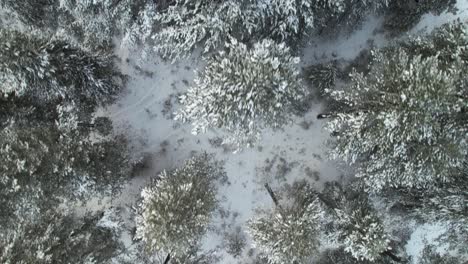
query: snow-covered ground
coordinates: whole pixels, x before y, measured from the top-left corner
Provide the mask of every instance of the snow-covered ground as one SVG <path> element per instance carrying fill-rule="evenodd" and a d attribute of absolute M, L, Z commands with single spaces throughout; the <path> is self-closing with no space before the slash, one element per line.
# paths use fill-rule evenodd
<path fill-rule="evenodd" d="M 117 51 L 122 59 L 121 68 L 131 78 L 125 93 L 116 104 L 102 110 L 100 114 L 109 116 L 115 124 L 116 133 L 124 133 L 130 137 L 137 153 L 151 153 L 151 165 L 149 169 L 144 170 L 127 185 L 120 196 L 112 200 L 104 200 L 99 204 L 92 200 L 85 208 L 123 207 L 125 222 L 130 225 L 132 220 L 129 208 L 137 202 L 141 188 L 162 170 L 175 168 L 196 152 L 214 153 L 218 159 L 224 161 L 229 182 L 220 187 L 221 207 L 231 213 L 227 218 L 217 214 L 213 223 L 217 232 L 211 231 L 204 240 L 205 249 L 219 249 L 219 253 L 222 257 L 221 263 L 247 263 L 247 260 L 235 259 L 223 251 L 222 242 L 222 230 L 231 226 L 239 226 L 245 230 L 245 222 L 253 216 L 256 207 L 272 206 L 272 202 L 263 185 L 267 182 L 275 189 L 287 182 L 292 182 L 298 179 L 306 179 L 319 188 L 324 182 L 339 178 L 341 174 L 336 165 L 326 160 L 326 149 L 324 145 L 329 136 L 322 128 L 323 123 L 315 118 L 322 108 L 320 102 L 315 102 L 309 111 L 302 116 L 295 117 L 289 126 L 280 131 L 266 130 L 256 147 L 233 154 L 231 150 L 219 145 L 220 140 L 225 136 L 221 131 L 212 131 L 203 135 L 192 135 L 190 126 L 172 120 L 173 113 L 179 107 L 177 97 L 186 91 L 192 83 L 197 71 L 202 69 L 202 62 L 198 56 L 172 64 L 155 57 L 152 61 L 141 66 L 137 66 L 136 56 L 122 51 Z M 382 21 L 377 18 L 371 17 L 363 24 L 362 28 L 349 35 L 335 39 L 315 39 L 302 50 L 302 65 L 306 66 L 333 58 L 351 60 L 372 43 L 377 46 L 387 45 L 388 41 L 378 30 Z M 468 14 L 468 0 L 459 0 L 459 15 L 444 14 L 438 18 L 428 14 L 411 32 L 419 32 L 425 28 L 429 29 L 461 16 L 466 18 Z M 416 248 L 420 241 L 421 226 L 412 236 L 410 242 L 407 249 L 417 255 L 421 248 Z M 128 246 L 132 237 L 129 233 L 122 236 Z M 247 246 L 244 251 L 244 258 L 251 246 Z"/>
<path fill-rule="evenodd" d="M 438 238 L 447 231 L 448 227 L 446 224 L 440 223 L 433 223 L 429 224 L 424 224 L 416 228 L 413 232 L 405 248 L 406 252 L 412 259 L 416 264 L 420 258 L 425 245 L 429 244 L 436 246 L 437 252 L 441 254 L 447 253 L 448 246 L 442 243 L 437 242 Z"/>

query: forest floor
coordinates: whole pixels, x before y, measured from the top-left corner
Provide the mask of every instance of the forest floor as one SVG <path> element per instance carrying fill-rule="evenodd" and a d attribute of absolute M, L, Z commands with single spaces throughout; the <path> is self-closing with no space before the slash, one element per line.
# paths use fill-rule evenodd
<path fill-rule="evenodd" d="M 268 182 L 274 190 L 297 180 L 306 180 L 320 189 L 324 182 L 343 178 L 343 169 L 336 164 L 327 160 L 325 143 L 328 139 L 328 133 L 324 131 L 322 121 L 316 119 L 317 114 L 321 112 L 323 107 L 320 101 L 312 100 L 311 108 L 301 116 L 295 116 L 292 123 L 279 131 L 266 130 L 263 134 L 263 139 L 253 148 L 236 153 L 220 144 L 225 134 L 219 131 L 210 131 L 206 134 L 196 136 L 191 134 L 191 126 L 173 120 L 173 114 L 179 107 L 178 96 L 186 91 L 193 81 L 197 71 L 202 69 L 203 62 L 198 55 L 173 64 L 156 59 L 142 65 L 137 62 L 136 55 L 119 50 L 117 54 L 121 59 L 121 68 L 130 78 L 128 87 L 117 103 L 100 111 L 99 115 L 109 116 L 114 121 L 116 133 L 128 135 L 135 154 L 146 154 L 149 158 L 148 167 L 140 171 L 124 188 L 120 196 L 116 198 L 90 201 L 84 208 L 90 210 L 112 207 L 120 208 L 126 227 L 121 238 L 129 248 L 132 244 L 131 235 L 133 225 L 132 208 L 137 202 L 141 188 L 148 184 L 153 177 L 163 170 L 169 170 L 179 166 L 195 153 L 206 152 L 215 154 L 217 159 L 224 161 L 229 182 L 222 183 L 219 192 L 222 210 L 216 213 L 213 228 L 204 239 L 204 249 L 215 250 L 221 258 L 220 263 L 248 263 L 253 246 L 246 234 L 247 244 L 240 257 L 235 258 L 226 252 L 226 235 L 238 232 L 245 233 L 245 222 L 252 217 L 257 207 L 270 207 L 274 205 L 263 185 Z M 380 30 L 381 20 L 371 16 L 360 28 L 352 33 L 333 38 L 319 38 L 309 42 L 302 50 L 301 60 L 303 67 L 333 59 L 351 61 L 371 45 L 380 46 L 386 45 L 390 42 Z M 410 33 L 419 33 L 460 17 L 468 18 L 468 4 L 460 1 L 458 14 L 426 15 Z M 417 228 L 410 240 L 411 243 L 418 243 L 428 237 L 431 231 L 431 227 Z M 409 244 L 408 248 L 411 254 L 417 256 L 422 248 Z"/>

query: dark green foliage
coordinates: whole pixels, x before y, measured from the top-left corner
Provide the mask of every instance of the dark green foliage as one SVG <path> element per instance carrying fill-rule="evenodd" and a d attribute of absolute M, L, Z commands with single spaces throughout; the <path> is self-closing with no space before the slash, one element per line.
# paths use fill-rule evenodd
<path fill-rule="evenodd" d="M 468 224 L 468 192 L 466 182 L 461 181 L 451 185 L 440 186 L 442 187 L 430 191 L 422 190 L 409 190 L 401 189 L 386 193 L 385 195 L 393 207 L 398 207 L 403 208 L 411 212 L 415 213 L 416 216 L 420 216 L 424 220 L 448 220 L 458 222 L 460 222 L 462 226 Z"/>
<path fill-rule="evenodd" d="M 324 228 L 325 232 L 344 245 L 344 251 L 350 254 L 354 258 L 365 263 L 368 261 L 385 261 L 388 255 L 390 258 L 399 259 L 390 249 L 389 245 L 391 241 L 382 222 L 379 218 L 376 211 L 371 204 L 367 194 L 363 190 L 363 186 L 358 180 L 357 182 L 344 186 L 336 182 L 332 182 L 326 183 L 323 191 L 318 196 L 326 207 L 324 211 L 326 214 L 327 223 Z"/>
<path fill-rule="evenodd" d="M 465 178 L 459 181 L 453 184 L 440 186 L 436 189 L 428 191 L 426 190 L 410 190 L 402 189 L 389 191 L 384 194 L 385 200 L 392 213 L 397 213 L 414 218 L 422 222 L 441 222 L 449 226 L 446 232 L 437 239 L 449 246 L 449 250 L 460 255 L 468 254 L 468 228 L 468 185 Z"/>
<path fill-rule="evenodd" d="M 315 264 L 376 264 L 374 263 L 383 264 L 393 264 L 397 263 L 387 258 L 379 259 L 379 261 L 373 262 L 365 260 L 358 260 L 352 257 L 349 253 L 345 252 L 344 248 L 340 247 L 341 248 L 332 249 L 328 249 L 324 251 L 316 261 Z"/>
<path fill-rule="evenodd" d="M 266 186 L 276 206 L 271 209 L 260 209 L 255 217 L 249 220 L 248 224 L 249 232 L 257 249 L 262 256 L 269 260 L 268 263 L 276 264 L 285 263 L 308 263 L 318 248 L 319 244 L 318 236 L 320 228 L 321 204 L 317 198 L 317 194 L 307 182 L 298 182 L 286 188 L 284 197 L 279 202 L 271 189 Z"/>
<path fill-rule="evenodd" d="M 127 178 L 129 173 L 129 159 L 128 161 L 125 138 L 117 138 L 95 142 L 89 140 L 88 135 L 76 131 L 72 133 L 63 132 L 53 122 L 30 122 L 23 120 L 13 120 L 0 133 L 0 139 L 2 167 L 0 169 L 1 174 L 15 179 L 20 186 L 32 185 L 41 187 L 44 192 L 57 195 L 81 196 L 77 193 L 70 193 L 68 188 L 76 188 L 83 184 L 94 186 L 90 189 L 101 190 L 111 190 L 111 186 L 118 185 L 121 180 Z"/>
<path fill-rule="evenodd" d="M 468 87 L 465 75 L 467 64 L 467 42 L 466 25 L 455 23 L 446 25 L 425 38 L 412 39 L 401 47 L 391 47 L 374 51 L 369 73 L 351 73 L 352 84 L 328 91 L 331 98 L 340 103 L 341 108 L 335 112 L 320 116 L 330 117 L 327 127 L 334 136 L 331 153 L 332 158 L 339 158 L 357 167 L 356 176 L 364 179 L 371 190 L 378 191 L 388 187 L 417 188 L 430 189 L 440 184 L 454 182 L 466 168 L 466 143 L 465 136 L 467 132 Z"/>
<path fill-rule="evenodd" d="M 346 31 L 351 31 L 355 29 L 371 14 L 380 14 L 388 7 L 388 0 L 344 0 L 341 4 L 342 7 L 340 12 L 336 12 L 334 13 L 326 9 L 316 11 L 318 21 L 316 28 L 318 34 L 328 34 L 335 35 L 343 30 Z"/>
<path fill-rule="evenodd" d="M 426 14 L 431 13 L 438 15 L 444 12 L 453 8 L 457 0 L 392 0 L 386 13 L 386 19 L 384 25 L 386 29 L 398 34 L 407 31 L 417 24 L 420 20 L 422 16 Z"/>
<path fill-rule="evenodd" d="M 0 61 L 0 78 L 3 82 L 1 89 L 4 93 L 15 93 L 20 96 L 26 96 L 34 100 L 39 100 L 45 102 L 64 99 L 72 100 L 89 104 L 101 104 L 109 102 L 119 93 L 124 84 L 124 77 L 118 70 L 113 61 L 113 57 L 101 54 L 92 54 L 59 40 L 44 39 L 40 37 L 26 35 L 17 31 L 0 30 Z"/>
<path fill-rule="evenodd" d="M 173 263 L 192 263 L 191 260 L 197 259 L 202 256 L 201 251 L 201 239 L 208 229 L 213 214 L 218 205 L 217 190 L 219 181 L 226 176 L 221 163 L 215 160 L 212 156 L 205 153 L 188 159 L 183 166 L 172 171 L 159 173 L 158 178 L 153 180 L 152 184 L 142 190 L 141 195 L 141 202 L 139 203 L 136 220 L 136 238 L 141 240 L 144 244 L 148 253 L 164 256 L 170 253 Z"/>
<path fill-rule="evenodd" d="M 28 218 L 42 210 L 56 206 L 59 198 L 82 199 L 97 193 L 102 194 L 106 193 L 115 194 L 130 175 L 131 168 L 126 141 L 123 137 L 118 137 L 95 140 L 91 140 L 90 133 L 98 132 L 94 129 L 81 130 L 77 126 L 77 113 L 80 109 L 75 105 L 61 105 L 57 106 L 48 104 L 36 106 L 25 97 L 10 96 L 1 98 L 0 113 L 0 189 L 0 202 L 2 209 L 0 216 L 0 222 L 4 228 L 22 218 Z M 90 115 L 83 111 L 79 114 L 83 116 Z M 99 133 L 93 134 L 99 137 Z"/>
<path fill-rule="evenodd" d="M 23 0 L 19 1 L 15 0 L 0 0 L 0 6 L 14 12 L 18 17 L 20 21 L 26 25 L 30 25 L 36 27 L 55 27 L 57 22 L 53 15 L 57 13 L 58 1 L 56 0 Z"/>
<path fill-rule="evenodd" d="M 122 36 L 128 38 L 138 38 L 138 33 L 134 31 L 135 27 L 141 22 L 140 12 L 147 7 L 152 9 L 153 1 L 143 0 L 109 0 L 97 1 L 63 0 L 24 0 L 20 1 L 10 0 L 0 0 L 0 5 L 15 16 L 27 29 L 31 29 L 38 30 L 48 36 L 52 36 L 56 34 L 62 35 L 88 48 L 96 51 L 101 50 L 111 50 L 113 46 L 113 38 L 116 36 Z"/>
<path fill-rule="evenodd" d="M 334 87 L 336 81 L 337 73 L 337 69 L 335 65 L 331 64 L 317 64 L 319 65 L 314 65 L 310 67 L 307 71 L 308 77 L 315 89 L 318 89 L 322 93 L 325 89 L 329 89 Z"/>
<path fill-rule="evenodd" d="M 112 128 L 113 129 L 111 120 L 105 117 L 98 117 L 94 119 L 93 128 L 94 128 L 101 134 L 106 136 L 110 134 L 112 132 Z"/>
<path fill-rule="evenodd" d="M 62 213 L 51 211 L 46 211 L 40 218 L 35 221 L 26 221 L 17 223 L 15 228 L 7 230 L 2 230 L 0 237 L 0 262 L 7 264 L 26 264 L 33 263 L 42 264 L 65 263 L 91 263 L 110 263 L 110 259 L 118 254 L 121 245 L 117 241 L 115 230 L 98 225 L 98 221 L 102 218 L 102 214 L 98 213 L 93 215 L 89 215 L 81 219 L 77 219 L 72 215 L 68 213 Z"/>
<path fill-rule="evenodd" d="M 427 58 L 438 55 L 439 62 L 442 67 L 446 68 L 455 62 L 458 58 L 465 62 L 464 64 L 468 63 L 468 34 L 466 22 L 462 22 L 459 20 L 452 23 L 447 23 L 436 29 L 431 33 L 425 36 L 419 37 L 411 37 L 407 40 L 396 43 L 397 45 L 387 48 L 388 52 L 394 52 L 398 47 L 404 50 L 409 56 L 420 56 L 423 58 Z"/>

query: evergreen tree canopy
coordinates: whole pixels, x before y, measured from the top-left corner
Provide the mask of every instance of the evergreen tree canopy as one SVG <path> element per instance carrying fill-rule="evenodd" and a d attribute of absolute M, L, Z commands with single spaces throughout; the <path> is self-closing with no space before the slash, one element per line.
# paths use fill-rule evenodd
<path fill-rule="evenodd" d="M 251 31 L 252 25 L 244 22 L 243 5 L 243 1 L 226 1 L 204 0 L 188 1 L 190 0 L 176 0 L 175 3 L 156 15 L 155 20 L 162 25 L 162 29 L 155 34 L 154 38 L 157 43 L 155 49 L 164 57 L 175 59 L 187 56 L 199 43 L 203 43 L 205 52 L 211 51 L 228 40 L 230 35 L 235 35 L 239 30 L 244 31 Z"/>
<path fill-rule="evenodd" d="M 180 98 L 184 108 L 177 114 L 176 119 L 186 122 L 191 121 L 194 127 L 192 133 L 196 134 L 205 132 L 210 128 L 225 128 L 231 135 L 224 143 L 235 144 L 239 148 L 254 143 L 260 136 L 260 130 L 265 127 L 279 128 L 289 122 L 289 115 L 294 104 L 303 97 L 304 91 L 299 79 L 297 66 L 300 59 L 291 56 L 289 48 L 282 44 L 278 44 L 270 40 L 265 40 L 254 45 L 253 49 L 248 49 L 246 45 L 233 40 L 227 52 L 222 52 L 210 59 L 204 71 L 195 81 L 195 86 L 190 88 L 187 93 Z"/>
<path fill-rule="evenodd" d="M 0 108 L 0 179 L 2 213 L 0 217 L 0 221 L 5 227 L 23 216 L 34 215 L 37 211 L 51 206 L 56 203 L 58 198 L 81 199 L 98 192 L 102 194 L 107 193 L 114 193 L 119 190 L 122 183 L 130 176 L 131 164 L 125 139 L 121 137 L 102 138 L 96 129 L 87 130 L 80 127 L 80 119 L 92 119 L 84 112 L 75 112 L 80 110 L 75 104 L 65 102 L 57 106 L 50 104 L 42 104 L 37 107 L 21 97 L 10 96 L 6 99 L 0 100 L 7 105 L 7 110 Z"/>
<path fill-rule="evenodd" d="M 260 210 L 256 216 L 248 222 L 249 232 L 257 249 L 266 257 L 271 264 L 294 263 L 309 263 L 311 258 L 317 252 L 318 244 L 318 238 L 320 218 L 322 214 L 321 204 L 316 195 L 309 185 L 300 184 L 293 187 L 292 200 L 285 203 L 277 204 L 276 207 L 270 210 Z"/>
<path fill-rule="evenodd" d="M 110 259 L 118 254 L 121 246 L 117 240 L 116 230 L 102 223 L 104 219 L 100 213 L 89 215 L 81 219 L 76 219 L 75 216 L 68 212 L 47 211 L 38 219 L 34 221 L 23 221 L 16 223 L 16 227 L 6 230 L 0 231 L 0 262 L 7 264 L 24 264 L 35 263 L 42 264 L 65 263 L 111 263 Z"/>
<path fill-rule="evenodd" d="M 413 1 L 405 0 L 389 0 L 388 10 L 386 10 L 384 25 L 386 29 L 393 31 L 396 33 L 402 33 L 409 30 L 419 22 L 422 16 L 428 13 L 439 15 L 445 11 L 452 9 L 458 0 L 417 0 Z"/>
<path fill-rule="evenodd" d="M 130 46 L 134 45 L 140 40 L 144 39 L 143 32 L 145 26 L 146 14 L 156 12 L 156 7 L 153 1 L 147 0 L 111 0 L 89 1 L 67 0 L 25 0 L 21 1 L 9 0 L 0 0 L 0 6 L 13 13 L 26 28 L 38 29 L 47 35 L 51 35 L 58 34 L 83 46 L 92 50 L 109 49 L 113 46 L 114 37 L 121 37 L 124 39 L 123 44 Z M 154 23 L 150 23 L 153 29 Z"/>
<path fill-rule="evenodd" d="M 466 177 L 468 146 L 467 138 L 468 130 L 468 83 L 465 75 L 468 69 L 467 51 L 468 39 L 465 25 L 460 23 L 446 26 L 426 38 L 412 40 L 406 47 L 400 48 L 396 47 L 375 51 L 369 74 L 353 73 L 351 77 L 353 83 L 340 90 L 327 90 L 332 98 L 346 106 L 329 115 L 330 119 L 326 128 L 334 134 L 332 157 L 342 159 L 352 165 L 357 165 L 357 177 L 363 178 L 371 190 L 378 190 L 388 187 L 431 188 L 440 184 L 452 182 L 461 177 Z"/>
<path fill-rule="evenodd" d="M 387 234 L 384 226 L 370 202 L 367 195 L 359 184 L 351 184 L 342 186 L 336 182 L 328 182 L 319 197 L 325 205 L 323 213 L 325 221 L 329 223 L 329 238 L 337 242 L 343 246 L 344 251 L 348 253 L 357 260 L 364 262 L 385 261 L 384 254 L 393 258 L 398 259 L 390 250 L 390 238 Z"/>
<path fill-rule="evenodd" d="M 30 185 L 39 186 L 44 190 L 57 195 L 63 190 L 63 194 L 69 193 L 66 188 L 72 186 L 79 187 L 83 185 L 90 185 L 97 189 L 108 189 L 109 185 L 114 185 L 113 180 L 127 178 L 130 170 L 125 141 L 119 138 L 92 142 L 89 137 L 89 133 L 79 129 L 75 114 L 68 112 L 70 108 L 66 109 L 60 104 L 58 110 L 59 117 L 54 121 L 31 122 L 27 120 L 20 120 L 10 119 L 0 132 L 0 148 L 2 164 L 0 171 L 3 179 L 9 179 L 19 186 L 13 189 L 19 189 L 23 186 Z M 65 116 L 70 115 L 71 120 Z M 73 192 L 72 196 L 78 194 Z"/>
<path fill-rule="evenodd" d="M 219 163 L 213 160 L 212 156 L 203 154 L 187 160 L 183 166 L 170 172 L 164 171 L 157 177 L 151 185 L 143 189 L 141 196 L 142 200 L 138 207 L 139 214 L 136 219 L 136 237 L 144 242 L 149 252 L 165 255 L 170 253 L 173 263 L 187 263 L 197 252 L 200 240 L 207 230 L 212 215 L 217 206 L 217 190 L 216 181 L 225 176 L 223 169 Z"/>
<path fill-rule="evenodd" d="M 98 104 L 110 101 L 123 87 L 123 77 L 119 72 L 110 56 L 91 54 L 59 40 L 48 40 L 24 34 L 17 31 L 0 30 L 0 44 L 1 48 L 0 55 L 0 80 L 2 81 L 1 92 L 8 94 L 13 92 L 20 96 L 27 96 L 38 100 L 49 101 L 65 98 L 78 101 L 87 101 L 93 104 Z"/>
<path fill-rule="evenodd" d="M 145 20 L 148 13 L 154 14 L 156 8 L 155 1 L 147 0 L 109 0 L 91 1 L 69 0 L 58 0 L 58 12 L 62 14 L 63 18 L 69 20 L 58 28 L 66 34 L 78 39 L 84 45 L 93 49 L 100 47 L 111 47 L 115 37 L 122 37 L 124 46 L 131 47 L 144 39 L 144 34 Z"/>
<path fill-rule="evenodd" d="M 155 32 L 153 37 L 156 41 L 155 49 L 165 58 L 176 59 L 188 56 L 196 47 L 201 46 L 204 53 L 218 49 L 232 37 L 242 42 L 255 42 L 267 38 L 291 44 L 295 44 L 301 37 L 314 28 L 321 29 L 329 27 L 331 22 L 338 24 L 350 17 L 359 17 L 358 21 L 370 10 L 374 10 L 386 6 L 387 0 L 372 1 L 342 0 L 245 0 L 228 1 L 200 0 L 191 1 L 184 0 L 175 0 L 155 16 L 156 23 L 161 25 L 162 29 Z"/>

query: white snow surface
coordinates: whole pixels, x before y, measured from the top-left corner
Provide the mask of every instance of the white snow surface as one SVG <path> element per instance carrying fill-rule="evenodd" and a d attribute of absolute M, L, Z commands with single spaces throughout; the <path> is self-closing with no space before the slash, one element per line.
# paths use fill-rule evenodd
<path fill-rule="evenodd" d="M 121 195 L 117 198 L 91 201 L 85 206 L 86 210 L 94 210 L 111 206 L 122 207 L 127 233 L 122 233 L 122 239 L 128 247 L 132 244 L 130 230 L 133 224 L 131 208 L 137 202 L 141 188 L 148 184 L 151 178 L 163 170 L 176 168 L 196 152 L 214 153 L 218 160 L 224 160 L 229 183 L 220 186 L 219 196 L 222 208 L 230 212 L 230 217 L 223 217 L 216 213 L 213 221 L 214 231 L 210 231 L 204 239 L 204 250 L 216 250 L 221 258 L 220 263 L 249 263 L 247 252 L 253 246 L 249 245 L 244 250 L 243 257 L 235 259 L 223 250 L 223 231 L 234 226 L 241 226 L 245 232 L 245 222 L 253 216 L 257 207 L 269 207 L 273 204 L 263 185 L 267 181 L 275 190 L 286 182 L 290 183 L 300 179 L 306 179 L 319 188 L 327 181 L 338 179 L 341 174 L 336 165 L 326 160 L 326 149 L 325 144 L 329 136 L 322 128 L 322 121 L 316 120 L 316 115 L 321 112 L 322 106 L 318 101 L 304 116 L 294 118 L 292 122 L 281 131 L 266 130 L 261 141 L 253 148 L 234 154 L 228 149 L 210 144 L 210 140 L 225 137 L 222 131 L 210 131 L 206 134 L 192 136 L 190 125 L 177 122 L 171 118 L 178 107 L 178 96 L 186 91 L 192 83 L 197 71 L 202 70 L 203 62 L 197 54 L 188 59 L 172 64 L 155 57 L 148 63 L 142 65 L 140 70 L 136 69 L 138 55 L 119 50 L 117 54 L 122 59 L 121 68 L 131 79 L 125 92 L 116 104 L 100 111 L 99 115 L 109 116 L 113 120 L 116 132 L 126 134 L 130 139 L 136 153 L 148 153 L 152 155 L 150 168 L 143 171 L 124 187 Z M 360 29 L 351 34 L 332 39 L 316 38 L 302 49 L 302 67 L 334 58 L 349 60 L 353 59 L 364 49 L 368 48 L 371 42 L 378 47 L 386 45 L 389 41 L 378 30 L 381 25 L 382 20 L 371 16 Z M 413 234 L 406 248 L 411 255 L 416 257 L 422 249 L 421 241 L 435 239 L 438 233 L 442 231 L 443 226 L 420 226 Z M 430 29 L 458 17 L 467 18 L 468 0 L 459 0 L 459 15 L 445 14 L 439 17 L 428 15 L 410 32 L 415 33 L 425 29 Z M 307 176 L 306 171 L 317 171 L 321 177 L 317 180 L 311 176 Z M 270 162 L 275 164 L 269 173 L 265 173 L 265 168 Z M 285 164 L 289 167 L 284 176 L 279 166 Z"/>
<path fill-rule="evenodd" d="M 444 253 L 448 250 L 448 246 L 437 242 L 438 238 L 447 231 L 448 227 L 445 223 L 426 223 L 416 228 L 411 235 L 411 236 L 405 247 L 408 256 L 411 256 L 412 263 L 418 263 L 422 252 L 425 246 L 430 245 L 436 246 L 437 252 L 440 253 Z"/>

